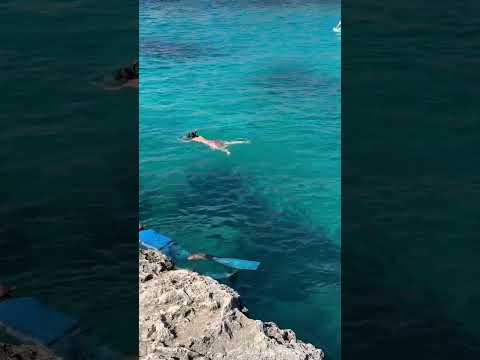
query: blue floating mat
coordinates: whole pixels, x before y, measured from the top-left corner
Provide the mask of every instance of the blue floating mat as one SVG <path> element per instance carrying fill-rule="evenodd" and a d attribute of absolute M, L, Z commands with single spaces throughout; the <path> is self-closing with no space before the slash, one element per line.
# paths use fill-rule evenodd
<path fill-rule="evenodd" d="M 256 261 L 246 260 L 233 258 L 213 257 L 213 260 L 219 263 L 232 268 L 242 270 L 250 270 L 254 271 L 258 269 L 260 262 Z"/>
<path fill-rule="evenodd" d="M 143 230 L 139 232 L 139 244 L 147 248 L 157 250 L 161 250 L 166 248 L 173 244 L 173 241 L 169 238 L 160 234 L 153 230 Z"/>
<path fill-rule="evenodd" d="M 0 303 L 0 325 L 10 334 L 24 341 L 32 341 L 47 346 L 73 331 L 78 325 L 78 321 L 63 314 L 43 304 L 32 298 L 13 298 Z"/>
<path fill-rule="evenodd" d="M 160 250 L 168 256 L 186 258 L 190 255 L 187 251 L 179 249 L 174 250 L 172 245 L 174 244 L 173 240 L 153 230 L 143 230 L 139 232 L 139 244 L 144 247 L 149 249 Z M 240 259 L 219 257 L 212 257 L 212 260 L 223 265 L 234 269 L 245 270 L 250 270 L 254 271 L 258 269 L 260 262 Z"/>

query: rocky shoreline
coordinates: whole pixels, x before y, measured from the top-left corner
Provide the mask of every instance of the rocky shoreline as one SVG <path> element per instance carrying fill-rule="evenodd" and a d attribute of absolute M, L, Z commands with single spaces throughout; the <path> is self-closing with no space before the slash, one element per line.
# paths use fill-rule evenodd
<path fill-rule="evenodd" d="M 293 331 L 279 329 L 275 323 L 249 319 L 246 308 L 242 305 L 239 295 L 232 289 L 208 277 L 183 269 L 176 269 L 170 259 L 158 252 L 147 250 L 139 250 L 139 291 L 140 313 L 139 326 L 139 355 L 142 360 L 318 360 L 324 359 L 323 351 L 297 339 Z"/>
<path fill-rule="evenodd" d="M 247 310 L 241 302 L 240 296 L 232 289 L 208 277 L 183 269 L 176 269 L 171 260 L 159 252 L 148 250 L 139 250 L 139 356 L 140 360 L 324 360 L 324 352 L 297 339 L 293 331 L 279 329 L 275 323 L 249 319 Z M 0 360 L 14 359 L 25 360 L 55 360 L 60 359 L 48 350 L 34 345 L 20 345 L 0 344 Z"/>

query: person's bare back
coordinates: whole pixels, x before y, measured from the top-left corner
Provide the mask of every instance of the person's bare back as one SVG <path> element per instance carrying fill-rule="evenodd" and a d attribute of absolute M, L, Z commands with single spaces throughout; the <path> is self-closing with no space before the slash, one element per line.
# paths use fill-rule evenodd
<path fill-rule="evenodd" d="M 246 144 L 250 142 L 247 140 L 227 141 L 213 140 L 209 140 L 199 135 L 197 131 L 194 131 L 186 134 L 185 139 L 191 141 L 201 143 L 207 145 L 210 149 L 214 150 L 218 150 L 224 152 L 228 155 L 232 155 L 228 149 L 229 145 Z"/>

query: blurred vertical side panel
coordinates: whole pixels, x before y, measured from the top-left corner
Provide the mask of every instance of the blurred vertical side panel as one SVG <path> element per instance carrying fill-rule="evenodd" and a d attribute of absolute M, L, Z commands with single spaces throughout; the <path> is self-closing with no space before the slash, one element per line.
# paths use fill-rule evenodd
<path fill-rule="evenodd" d="M 115 1 L 77 0 L 73 1 L 41 0 L 5 1 L 0 4 L 2 15 L 0 36 L 2 55 L 0 60 L 2 91 L 0 119 L 0 182 L 0 283 L 0 326 L 0 342 L 13 346 L 26 342 L 35 342 L 66 358 L 119 358 L 136 355 L 138 351 L 138 253 L 136 238 L 138 219 L 138 63 L 138 0 Z"/>
<path fill-rule="evenodd" d="M 479 76 L 478 17 L 479 3 L 473 1 L 450 3 L 411 0 L 392 3 L 369 0 L 342 0 L 342 320 L 342 359 L 480 359 L 480 313 L 477 305 L 480 298 L 478 256 L 480 249 L 478 238 L 478 205 L 480 201 L 480 168 L 478 164 L 478 146 L 480 138 Z"/>

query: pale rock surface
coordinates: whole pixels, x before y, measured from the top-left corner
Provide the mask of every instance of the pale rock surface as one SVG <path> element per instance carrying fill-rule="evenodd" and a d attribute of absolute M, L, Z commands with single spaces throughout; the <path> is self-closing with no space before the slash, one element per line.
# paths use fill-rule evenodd
<path fill-rule="evenodd" d="M 148 250 L 140 250 L 139 255 L 139 295 L 140 299 L 139 348 L 140 359 L 145 360 L 321 360 L 325 358 L 322 351 L 297 339 L 293 331 L 280 329 L 273 323 L 250 319 L 247 315 L 247 310 L 242 306 L 239 295 L 232 289 L 210 278 L 187 270 L 175 269 L 173 263 L 163 254 Z"/>

